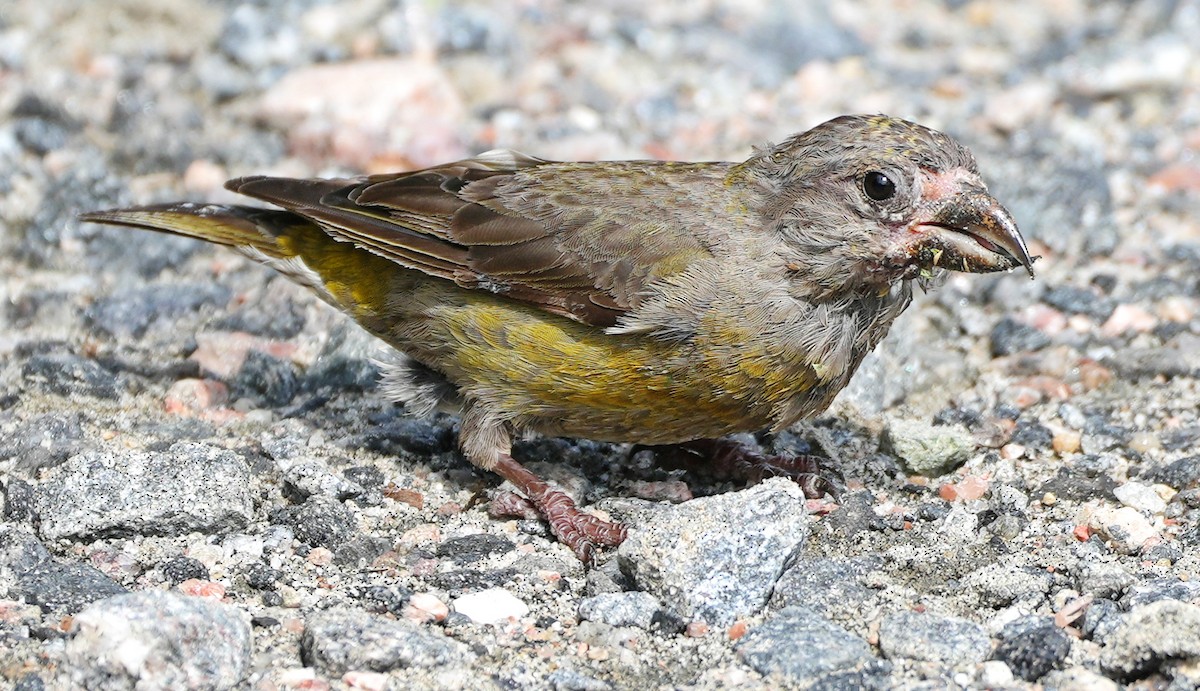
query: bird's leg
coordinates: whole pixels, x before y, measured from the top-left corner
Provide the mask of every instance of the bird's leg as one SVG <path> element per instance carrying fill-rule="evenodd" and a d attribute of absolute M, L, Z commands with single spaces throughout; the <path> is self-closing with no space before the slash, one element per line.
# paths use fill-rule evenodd
<path fill-rule="evenodd" d="M 683 468 L 695 468 L 697 462 L 706 463 L 706 470 L 719 477 L 741 480 L 754 484 L 768 477 L 786 477 L 797 483 L 808 498 L 819 498 L 828 492 L 835 494 L 842 481 L 836 472 L 821 465 L 826 459 L 819 456 L 806 454 L 766 456 L 729 438 L 701 439 L 664 447 L 651 447 L 659 457 L 668 463 Z"/>
<path fill-rule="evenodd" d="M 626 538 L 626 528 L 622 524 L 606 521 L 581 511 L 568 495 L 551 487 L 507 454 L 502 454 L 491 470 L 510 482 L 529 500 L 550 525 L 551 532 L 574 552 L 580 560 L 586 564 L 592 563 L 597 545 L 617 546 Z"/>
<path fill-rule="evenodd" d="M 626 528 L 620 524 L 606 521 L 581 511 L 570 497 L 562 491 L 554 489 L 511 457 L 513 431 L 509 423 L 492 415 L 482 406 L 468 400 L 462 411 L 459 444 L 465 456 L 477 467 L 493 472 L 511 483 L 531 503 L 538 514 L 548 522 L 552 533 L 586 564 L 591 564 L 597 546 L 616 546 L 626 538 Z M 507 510 L 522 516 L 529 514 L 519 503 L 506 500 L 503 506 L 495 506 L 493 510 Z"/>

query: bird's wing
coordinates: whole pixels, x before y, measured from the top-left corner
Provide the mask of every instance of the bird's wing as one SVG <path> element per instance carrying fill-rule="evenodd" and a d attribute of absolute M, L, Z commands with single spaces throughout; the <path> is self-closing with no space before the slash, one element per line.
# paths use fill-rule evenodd
<path fill-rule="evenodd" d="M 705 194 L 709 182 L 721 182 L 723 166 L 645 161 L 590 163 L 552 163 L 509 151 L 494 151 L 474 158 L 415 172 L 372 176 L 355 180 L 303 180 L 252 176 L 229 181 L 227 188 L 272 203 L 317 222 L 327 233 L 403 265 L 472 289 L 485 290 L 596 326 L 607 327 L 638 305 L 650 283 L 678 273 L 712 254 L 688 225 L 700 208 L 712 206 Z"/>

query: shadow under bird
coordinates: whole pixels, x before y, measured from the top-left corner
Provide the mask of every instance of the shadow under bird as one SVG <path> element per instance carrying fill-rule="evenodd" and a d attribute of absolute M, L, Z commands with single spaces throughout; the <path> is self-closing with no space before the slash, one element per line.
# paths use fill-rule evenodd
<path fill-rule="evenodd" d="M 824 410 L 910 302 L 913 284 L 931 285 L 945 270 L 981 273 L 1024 267 L 1032 275 L 1033 260 L 1010 213 L 987 192 L 971 152 L 943 133 L 888 116 L 842 116 L 762 150 L 741 163 L 644 161 L 552 162 L 505 150 L 418 171 L 350 179 L 238 178 L 226 187 L 281 208 L 177 203 L 86 213 L 83 220 L 164 231 L 229 246 L 309 288 L 404 355 L 385 371 L 384 391 L 416 415 L 445 410 L 461 416 L 460 448 L 469 461 L 510 481 L 549 523 L 553 533 L 583 560 L 625 538 L 625 527 L 586 513 L 510 456 L 513 437 L 528 432 L 650 445 L 689 443 L 720 450 L 714 440 L 733 433 L 783 428 Z"/>

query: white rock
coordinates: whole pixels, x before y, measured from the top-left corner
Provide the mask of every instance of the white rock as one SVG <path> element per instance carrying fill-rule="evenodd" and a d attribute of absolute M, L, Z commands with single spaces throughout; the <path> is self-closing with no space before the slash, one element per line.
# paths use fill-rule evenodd
<path fill-rule="evenodd" d="M 979 668 L 978 679 L 979 686 L 986 688 L 1005 688 L 1011 686 L 1014 680 L 1013 674 L 1011 670 L 1005 662 L 997 660 L 989 660 L 981 664 Z"/>
<path fill-rule="evenodd" d="M 1114 496 L 1126 506 L 1153 514 L 1160 514 L 1165 511 L 1166 503 L 1163 499 L 1151 486 L 1136 482 L 1127 482 L 1113 489 Z"/>
<path fill-rule="evenodd" d="M 528 606 L 509 591 L 503 588 L 493 588 L 461 596 L 453 601 L 453 609 L 457 612 L 465 615 L 476 623 L 489 624 L 496 624 L 504 622 L 512 618 L 520 618 L 529 612 Z"/>
<path fill-rule="evenodd" d="M 1125 554 L 1133 554 L 1139 551 L 1146 541 L 1157 536 L 1158 532 L 1150 521 L 1136 509 L 1127 506 L 1116 509 L 1099 509 L 1093 513 L 1089 522 L 1090 526 L 1108 540 L 1114 549 Z"/>

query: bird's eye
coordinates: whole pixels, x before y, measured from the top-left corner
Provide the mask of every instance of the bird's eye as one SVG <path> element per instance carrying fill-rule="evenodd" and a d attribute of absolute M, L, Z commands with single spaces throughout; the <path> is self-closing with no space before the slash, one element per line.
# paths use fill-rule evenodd
<path fill-rule="evenodd" d="M 867 172 L 863 179 L 863 188 L 868 197 L 876 201 L 884 201 L 894 196 L 896 192 L 896 185 L 888 176 L 883 173 L 877 171 Z"/>

